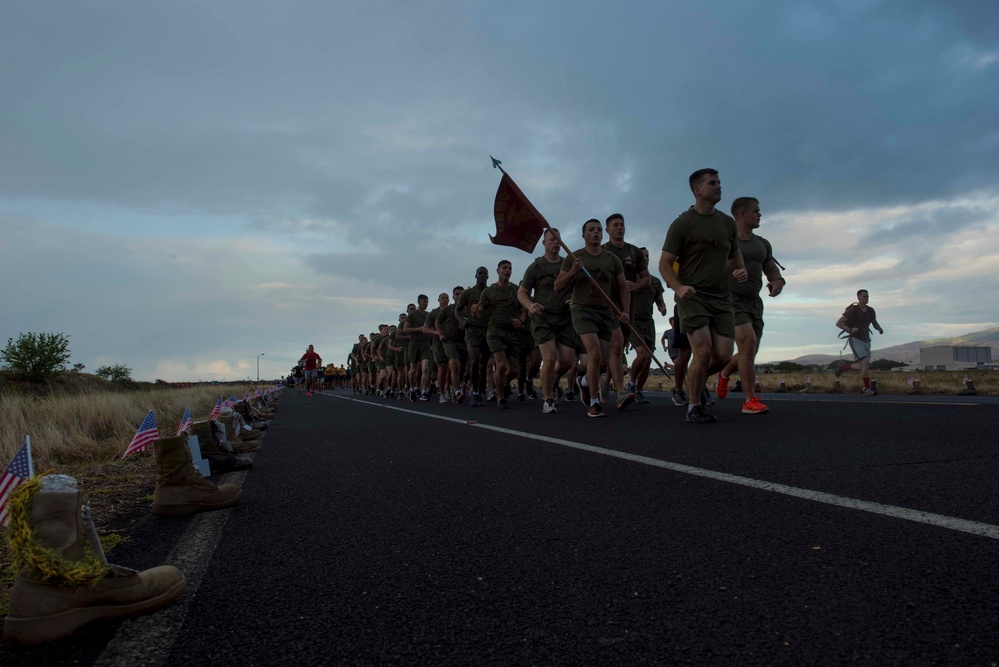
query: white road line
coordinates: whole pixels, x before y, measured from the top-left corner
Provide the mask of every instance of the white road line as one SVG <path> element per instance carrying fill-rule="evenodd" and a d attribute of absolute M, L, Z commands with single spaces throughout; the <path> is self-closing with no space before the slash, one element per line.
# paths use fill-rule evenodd
<path fill-rule="evenodd" d="M 224 526 L 232 510 L 228 509 L 201 513 L 195 516 L 165 563 L 178 567 L 184 574 L 187 584 L 186 594 L 178 601 L 154 614 L 126 620 L 95 662 L 95 666 L 120 667 L 158 667 L 166 664 L 174 645 L 180 639 L 179 634 L 188 613 L 188 607 L 195 597 L 198 588 L 222 534 Z M 220 483 L 233 483 L 241 487 L 248 471 L 240 471 L 225 474 Z"/>
<path fill-rule="evenodd" d="M 342 396 L 330 396 L 378 408 L 394 410 L 410 414 L 447 421 L 562 446 L 682 473 L 827 504 L 916 522 L 993 539 L 999 539 L 999 526 L 900 507 L 867 501 L 719 472 L 561 439 L 450 417 Z"/>

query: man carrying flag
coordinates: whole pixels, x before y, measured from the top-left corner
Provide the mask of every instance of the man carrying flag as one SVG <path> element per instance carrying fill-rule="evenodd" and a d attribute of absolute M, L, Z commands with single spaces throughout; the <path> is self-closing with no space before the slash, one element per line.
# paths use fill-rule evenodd
<path fill-rule="evenodd" d="M 154 415 L 154 411 L 151 409 L 146 416 L 132 440 L 121 457 L 123 458 L 133 453 L 147 450 L 149 445 L 153 442 L 159 439 L 158 431 Z"/>
<path fill-rule="evenodd" d="M 590 219 L 581 227 L 585 246 L 574 253 L 576 259 L 566 258 L 553 287 L 558 293 L 572 287 L 571 315 L 574 328 L 585 346 L 587 354 L 586 379 L 590 395 L 588 416 L 597 418 L 606 416 L 600 403 L 597 392 L 601 365 L 607 360 L 613 381 L 619 392 L 624 389 L 623 370 L 620 360 L 610 359 L 610 346 L 615 332 L 621 335 L 613 310 L 600 293 L 610 294 L 616 286 L 621 302 L 621 314 L 617 319 L 622 323 L 628 323 L 631 297 L 620 258 L 601 247 L 604 228 L 598 219 Z M 618 409 L 624 409 L 635 397 L 629 393 L 618 404 Z"/>
<path fill-rule="evenodd" d="M 6 526 L 9 520 L 8 501 L 12 492 L 26 480 L 33 476 L 33 467 L 31 453 L 30 438 L 26 436 L 24 444 L 11 461 L 0 478 L 0 525 Z"/>

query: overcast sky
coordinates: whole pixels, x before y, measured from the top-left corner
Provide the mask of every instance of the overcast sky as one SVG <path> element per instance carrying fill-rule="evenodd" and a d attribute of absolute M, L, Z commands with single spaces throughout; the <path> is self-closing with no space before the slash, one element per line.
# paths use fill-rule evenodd
<path fill-rule="evenodd" d="M 286 373 L 311 342 L 327 361 L 343 362 L 357 335 L 391 322 L 420 292 L 431 295 L 473 282 L 475 267 L 510 259 L 519 278 L 532 256 L 488 243 L 499 173 L 488 159 L 493 154 L 570 244 L 578 248 L 581 222 L 621 211 L 627 220 L 627 240 L 649 248 L 656 266 L 668 223 L 693 203 L 686 176 L 707 165 L 721 173 L 724 211 L 736 196 L 757 196 L 764 215 L 759 233 L 770 240 L 789 280 L 784 295 L 767 301 L 760 361 L 839 351 L 834 323 L 859 288 L 867 288 L 887 335 L 874 338 L 875 348 L 996 326 L 999 311 L 999 3 L 963 1 L 559 2 L 343 2 L 5 2 L 0 22 L 0 339 L 31 331 L 68 333 L 72 358 L 92 371 L 102 364 L 125 363 L 139 380 L 255 379 L 258 353 L 262 378 Z"/>

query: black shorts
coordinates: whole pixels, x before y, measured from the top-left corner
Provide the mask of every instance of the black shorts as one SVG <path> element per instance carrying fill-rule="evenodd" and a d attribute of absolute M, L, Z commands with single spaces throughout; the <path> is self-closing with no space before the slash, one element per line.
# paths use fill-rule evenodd
<path fill-rule="evenodd" d="M 673 347 L 680 350 L 686 350 L 691 348 L 687 334 L 682 331 L 678 311 L 676 305 L 674 305 L 673 317 L 674 321 L 673 332 Z"/>

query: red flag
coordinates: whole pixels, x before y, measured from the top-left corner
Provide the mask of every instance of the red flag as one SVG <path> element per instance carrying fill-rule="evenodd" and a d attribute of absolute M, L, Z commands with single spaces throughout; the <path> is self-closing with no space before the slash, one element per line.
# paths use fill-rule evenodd
<path fill-rule="evenodd" d="M 504 172 L 496 196 L 494 206 L 494 216 L 498 232 L 495 237 L 490 235 L 490 240 L 494 244 L 514 247 L 529 253 L 533 252 L 544 231 L 549 225 L 545 219 L 508 175 Z"/>

